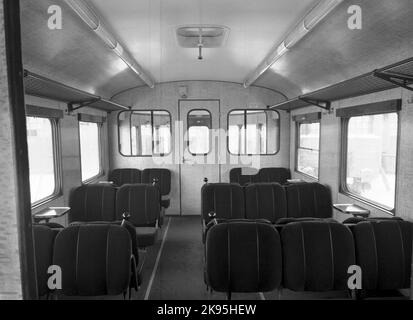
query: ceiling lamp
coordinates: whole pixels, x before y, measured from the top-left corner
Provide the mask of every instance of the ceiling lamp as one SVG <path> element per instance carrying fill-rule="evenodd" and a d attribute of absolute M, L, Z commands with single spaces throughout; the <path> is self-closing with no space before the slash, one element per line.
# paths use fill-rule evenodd
<path fill-rule="evenodd" d="M 244 82 L 244 87 L 246 88 L 252 84 L 269 68 L 283 55 L 289 50 L 307 34 L 311 30 L 325 17 L 344 0 L 320 0 L 307 14 L 292 30 L 279 45 L 275 47 L 259 65 L 246 79 Z"/>

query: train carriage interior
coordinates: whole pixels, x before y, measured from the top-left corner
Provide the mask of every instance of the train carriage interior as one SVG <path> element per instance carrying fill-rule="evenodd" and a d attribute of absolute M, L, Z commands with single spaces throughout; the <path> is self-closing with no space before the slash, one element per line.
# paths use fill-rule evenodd
<path fill-rule="evenodd" d="M 0 192 L 0 300 L 388 300 L 412 300 L 413 184 L 413 2 L 409 0 L 70 0 L 1 0 L 0 5 Z"/>

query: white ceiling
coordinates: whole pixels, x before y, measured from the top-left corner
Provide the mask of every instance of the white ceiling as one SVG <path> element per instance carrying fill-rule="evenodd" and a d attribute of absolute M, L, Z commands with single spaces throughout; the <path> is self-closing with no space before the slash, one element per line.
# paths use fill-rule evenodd
<path fill-rule="evenodd" d="M 157 82 L 188 80 L 215 80 L 242 83 L 270 51 L 318 0 L 202 0 L 90 0 L 124 47 L 128 49 L 137 61 Z M 337 8 L 258 79 L 254 84 L 281 92 L 290 98 L 328 86 L 413 56 L 413 0 L 345 0 Z M 64 83 L 108 98 L 129 88 L 145 85 L 140 78 L 125 65 L 120 58 L 105 45 L 68 6 L 65 1 L 61 0 L 63 15 L 63 29 L 50 31 L 47 27 L 48 14 L 47 9 L 51 4 L 56 4 L 56 0 L 21 0 L 22 47 L 24 67 L 32 71 Z M 225 25 L 231 29 L 226 45 L 222 49 L 204 49 L 204 62 L 197 61 L 197 48 L 185 49 L 177 45 L 174 31 L 177 26 L 199 23 Z M 360 5 L 363 10 L 363 29 L 355 31 L 347 28 L 348 10 L 350 4 Z"/>
<path fill-rule="evenodd" d="M 158 82 L 185 80 L 218 80 L 242 83 L 245 78 L 264 58 L 268 54 L 272 47 L 282 40 L 285 35 L 311 8 L 318 0 L 260 0 L 256 1 L 244 0 L 126 0 L 119 1 L 106 0 L 90 0 L 93 5 L 111 28 L 113 32 L 143 68 Z M 176 27 L 187 24 L 203 24 L 225 25 L 230 28 L 229 38 L 225 46 L 217 49 L 204 49 L 204 61 L 197 60 L 197 49 L 186 49 L 178 46 L 175 35 Z"/>

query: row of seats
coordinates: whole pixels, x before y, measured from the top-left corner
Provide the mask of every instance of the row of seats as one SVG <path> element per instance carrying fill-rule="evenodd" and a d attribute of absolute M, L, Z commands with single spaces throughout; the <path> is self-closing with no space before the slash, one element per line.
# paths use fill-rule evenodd
<path fill-rule="evenodd" d="M 95 222 L 117 222 L 123 219 L 125 213 L 128 217 L 128 221 L 135 227 L 138 240 L 139 247 L 146 247 L 154 244 L 156 240 L 158 227 L 162 226 L 163 218 L 163 210 L 160 205 L 159 200 L 160 195 L 158 187 L 148 184 L 127 184 L 117 188 L 109 184 L 90 184 L 78 187 L 71 192 L 69 202 L 70 210 L 68 218 L 70 224 L 76 223 Z"/>
<path fill-rule="evenodd" d="M 345 225 L 337 222 L 320 219 L 321 220 L 294 222 L 277 227 L 267 222 L 252 220 L 229 220 L 214 224 L 206 234 L 206 261 L 205 280 L 208 286 L 217 292 L 227 292 L 229 299 L 232 292 L 266 292 L 281 288 L 285 288 L 295 291 L 321 292 L 339 290 L 348 290 L 349 266 L 358 265 L 362 271 L 362 291 L 375 290 L 394 290 L 410 287 L 413 223 L 397 219 L 365 219 L 351 225 Z"/>
<path fill-rule="evenodd" d="M 276 167 L 269 168 L 261 168 L 256 174 L 250 175 L 242 174 L 243 168 L 234 168 L 230 170 L 230 183 L 237 183 L 243 186 L 252 183 L 264 183 L 273 182 L 282 184 L 286 184 L 291 177 L 290 169 L 286 168 Z"/>
<path fill-rule="evenodd" d="M 274 223 L 284 223 L 289 221 L 289 218 L 302 218 L 306 217 L 321 218 L 331 218 L 333 213 L 331 194 L 330 189 L 326 186 L 319 183 L 300 183 L 285 185 L 283 186 L 277 183 L 260 183 L 250 184 L 244 187 L 238 184 L 228 183 L 207 183 L 202 188 L 201 194 L 202 204 L 202 216 L 206 225 L 210 219 L 210 214 L 214 212 L 214 217 L 218 219 L 264 219 Z"/>
<path fill-rule="evenodd" d="M 126 294 L 129 289 L 129 295 L 132 288 L 138 290 L 140 276 L 138 269 L 139 258 L 136 243 L 136 237 L 126 226 L 127 222 L 123 221 L 120 225 L 108 223 L 75 224 L 61 230 L 53 229 L 44 225 L 34 225 L 33 230 L 35 245 L 38 295 L 41 297 L 56 292 L 68 296 L 93 296 Z M 51 265 L 60 266 L 61 287 L 56 291 L 49 287 L 48 280 L 51 275 L 48 270 Z"/>
<path fill-rule="evenodd" d="M 170 205 L 170 199 L 164 198 L 169 195 L 171 190 L 171 171 L 167 169 L 161 168 L 147 168 L 142 171 L 138 169 L 134 168 L 119 168 L 112 170 L 109 174 L 109 181 L 113 183 L 117 187 L 123 186 L 125 184 L 154 184 L 158 186 L 160 190 L 161 202 L 161 206 L 167 209 Z"/>

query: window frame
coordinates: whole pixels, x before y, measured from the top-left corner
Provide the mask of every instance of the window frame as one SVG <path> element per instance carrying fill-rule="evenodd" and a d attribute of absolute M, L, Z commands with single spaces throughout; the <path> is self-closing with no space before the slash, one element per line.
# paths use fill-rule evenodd
<path fill-rule="evenodd" d="M 43 198 L 31 203 L 32 210 L 37 208 L 45 204 L 62 196 L 63 194 L 62 156 L 61 135 L 59 119 L 51 116 L 43 115 L 34 115 L 26 113 L 26 122 L 28 117 L 37 118 L 47 119 L 51 122 L 52 138 L 53 154 L 54 172 L 55 188 L 53 193 L 47 197 Z"/>
<path fill-rule="evenodd" d="M 84 185 L 89 184 L 104 176 L 105 172 L 104 167 L 104 160 L 102 143 L 103 139 L 102 134 L 103 136 L 103 122 L 100 122 L 83 119 L 79 119 L 78 121 L 78 125 L 79 147 L 79 152 L 80 172 L 80 176 L 81 184 Z M 99 161 L 99 173 L 96 175 L 85 180 L 82 180 L 82 164 L 81 143 L 80 126 L 80 122 L 91 123 L 92 123 L 96 124 L 98 129 Z"/>
<path fill-rule="evenodd" d="M 186 124 L 188 139 L 186 145 L 187 143 L 187 149 L 190 155 L 195 156 L 205 156 L 209 155 L 212 151 L 212 136 L 211 132 L 212 128 L 212 116 L 211 112 L 207 109 L 199 108 L 194 108 L 196 109 L 192 109 L 187 112 L 186 123 Z M 190 148 L 189 137 L 189 116 L 192 111 L 206 111 L 209 115 L 210 119 L 210 123 L 211 127 L 209 128 L 208 129 L 209 141 L 209 145 L 208 152 L 206 153 L 195 153 L 191 152 Z"/>
<path fill-rule="evenodd" d="M 164 109 L 131 109 L 129 110 L 125 110 L 118 113 L 117 120 L 118 143 L 118 151 L 121 156 L 126 157 L 165 157 L 170 155 L 173 151 L 173 146 L 172 123 L 172 118 L 171 114 L 168 110 Z M 152 155 L 126 155 L 122 153 L 121 149 L 120 132 L 120 128 L 119 123 L 121 114 L 126 112 L 130 112 L 129 117 L 129 133 L 130 137 L 129 140 L 132 145 L 132 139 L 131 135 L 132 129 L 131 122 L 131 118 L 133 111 L 151 112 L 152 144 Z M 153 118 L 154 120 L 153 112 L 157 112 L 155 111 L 159 111 L 166 112 L 169 116 L 170 124 L 170 128 L 169 128 L 171 140 L 170 143 L 170 149 L 168 153 L 162 154 L 154 154 L 154 146 L 155 148 L 154 139 L 154 133 Z M 131 152 L 132 154 L 132 147 Z"/>
<path fill-rule="evenodd" d="M 320 167 L 321 145 L 321 119 L 317 119 L 319 120 L 303 121 L 297 121 L 296 123 L 295 156 L 295 165 L 294 163 L 295 169 L 294 167 L 295 172 L 299 173 L 299 174 L 319 182 L 320 171 Z M 314 123 L 318 123 L 319 125 L 319 134 L 318 163 L 318 177 L 315 177 L 303 172 L 298 169 L 298 150 L 300 147 L 300 125 L 305 124 L 312 124 Z M 300 149 L 315 151 L 315 149 L 303 148 Z"/>
<path fill-rule="evenodd" d="M 340 139 L 341 143 L 340 169 L 340 178 L 339 191 L 340 193 L 386 213 L 393 216 L 396 216 L 397 199 L 398 185 L 398 175 L 400 140 L 400 123 L 401 125 L 400 112 L 398 111 L 388 111 L 390 112 L 372 113 L 367 113 L 363 115 L 366 116 L 380 115 L 388 113 L 395 113 L 397 117 L 397 139 L 396 143 L 395 178 L 394 206 L 394 208 L 389 208 L 384 205 L 367 198 L 361 196 L 350 191 L 347 186 L 347 163 L 348 141 L 348 132 L 349 122 L 351 118 L 359 116 L 358 115 L 346 117 L 341 118 L 341 135 Z"/>
<path fill-rule="evenodd" d="M 226 148 L 229 155 L 236 156 L 273 156 L 278 154 L 280 150 L 281 132 L 281 118 L 280 114 L 277 110 L 266 108 L 268 109 L 262 108 L 236 108 L 228 111 L 227 115 Z M 247 131 L 247 123 L 248 125 L 247 116 L 247 111 L 268 111 L 275 112 L 278 116 L 279 123 L 278 128 L 277 149 L 274 153 L 270 153 L 260 154 L 256 153 L 252 154 L 246 153 L 232 153 L 229 148 L 229 124 L 230 114 L 235 111 L 244 111 L 244 127 L 245 145 L 246 145 L 247 137 L 246 133 Z M 266 135 L 266 141 L 268 141 L 268 135 Z M 241 136 L 242 132 L 240 131 L 239 135 Z M 267 132 L 268 134 L 268 129 Z"/>

